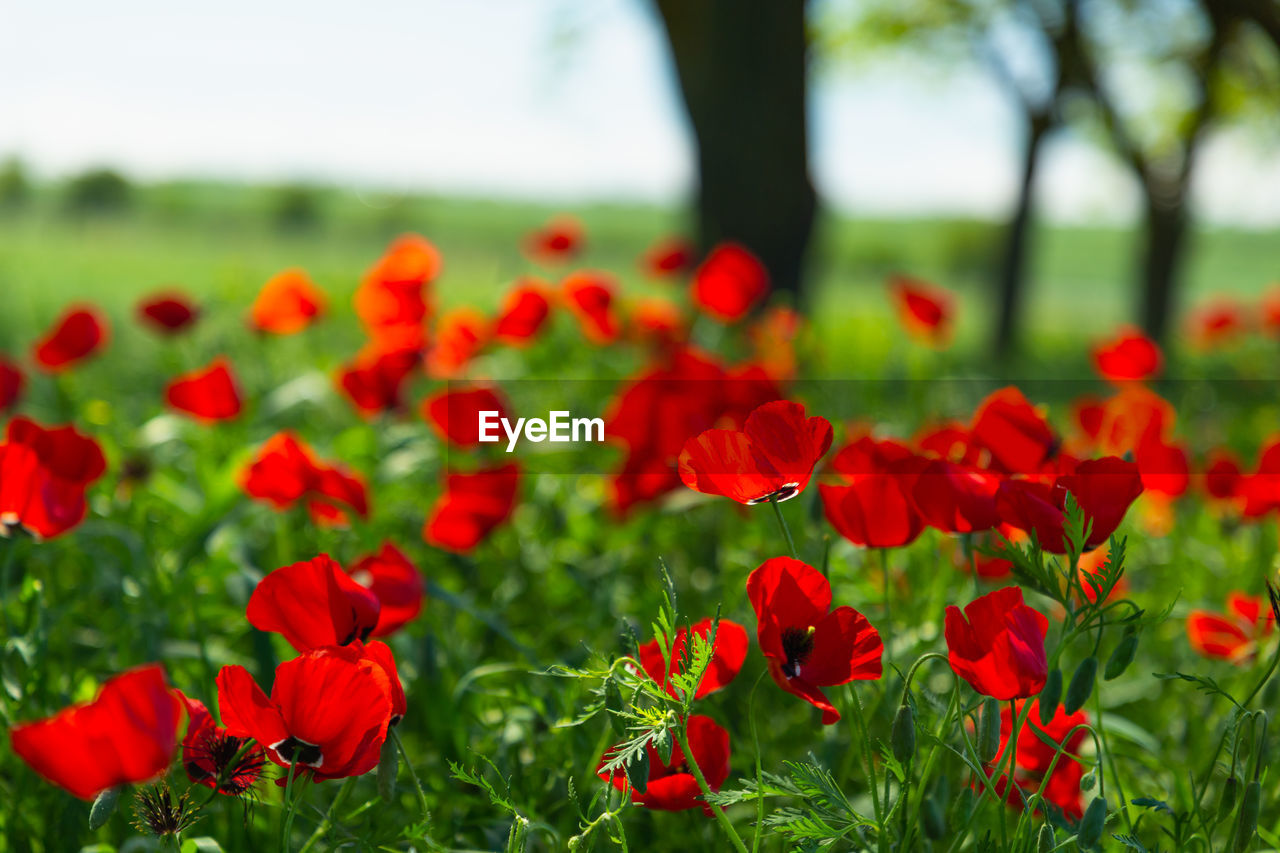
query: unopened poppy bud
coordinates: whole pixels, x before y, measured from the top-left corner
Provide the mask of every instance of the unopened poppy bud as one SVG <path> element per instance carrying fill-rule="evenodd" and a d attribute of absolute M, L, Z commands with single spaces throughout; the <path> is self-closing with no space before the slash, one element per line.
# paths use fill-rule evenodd
<path fill-rule="evenodd" d="M 391 802 L 394 798 L 398 768 L 398 754 L 394 738 L 388 737 L 383 743 L 376 775 L 378 794 L 384 802 Z"/>
<path fill-rule="evenodd" d="M 1235 806 L 1239 793 L 1239 784 L 1238 779 L 1234 776 L 1229 776 L 1225 781 L 1218 807 L 1217 818 L 1220 821 L 1224 819 L 1231 813 Z"/>
<path fill-rule="evenodd" d="M 1054 831 L 1051 825 L 1045 822 L 1039 834 L 1037 845 L 1038 853 L 1050 853 L 1056 848 L 1056 839 Z"/>
<path fill-rule="evenodd" d="M 984 763 L 989 763 L 995 759 L 999 752 L 1000 740 L 1001 715 L 999 702 L 993 698 L 989 697 L 984 700 L 980 714 L 977 749 L 980 760 Z"/>
<path fill-rule="evenodd" d="M 1092 693 L 1097 673 L 1098 662 L 1096 657 L 1090 656 L 1079 665 L 1068 686 L 1064 697 L 1063 708 L 1066 713 L 1072 714 L 1079 710 L 1087 701 Z"/>
<path fill-rule="evenodd" d="M 946 827 L 945 820 L 938 802 L 933 796 L 929 796 L 924 801 L 921 815 L 924 833 L 928 839 L 937 841 L 945 836 Z"/>
<path fill-rule="evenodd" d="M 649 771 L 649 757 L 647 749 L 639 749 L 625 763 L 624 768 L 627 779 L 633 790 L 637 793 L 643 794 L 646 790 Z"/>
<path fill-rule="evenodd" d="M 1107 804 L 1104 797 L 1096 797 L 1088 806 L 1080 822 L 1077 833 L 1077 844 L 1082 849 L 1094 849 L 1100 842 L 1107 815 Z"/>
<path fill-rule="evenodd" d="M 98 794 L 92 804 L 89 816 L 89 829 L 95 831 L 105 825 L 115 811 L 120 791 L 119 787 L 111 787 Z"/>
<path fill-rule="evenodd" d="M 1138 646 L 1138 636 L 1135 632 L 1125 635 L 1113 651 L 1108 660 L 1104 672 L 1104 680 L 1110 681 L 1120 676 L 1127 668 L 1133 660 Z"/>
<path fill-rule="evenodd" d="M 1061 670 L 1056 668 L 1049 673 L 1039 698 L 1039 715 L 1042 726 L 1048 726 L 1054 717 L 1061 698 L 1063 679 Z"/>
<path fill-rule="evenodd" d="M 1261 790 L 1259 781 L 1255 780 L 1248 783 L 1245 789 L 1241 804 L 1233 847 L 1234 853 L 1240 853 L 1248 848 L 1256 831 L 1260 808 Z"/>
<path fill-rule="evenodd" d="M 891 740 L 894 757 L 900 762 L 905 764 L 913 758 L 916 747 L 916 739 L 914 715 L 910 704 L 904 703 L 899 708 L 894 718 L 891 735 Z"/>
<path fill-rule="evenodd" d="M 653 746 L 657 750 L 659 758 L 663 764 L 670 764 L 673 745 L 673 738 L 669 729 L 664 729 L 653 739 Z"/>
<path fill-rule="evenodd" d="M 1081 778 L 1080 787 L 1082 791 L 1087 792 L 1092 791 L 1097 784 L 1097 775 L 1092 771 L 1086 774 Z"/>
<path fill-rule="evenodd" d="M 626 736 L 626 721 L 621 715 L 625 706 L 620 687 L 614 677 L 610 676 L 605 679 L 604 690 L 605 706 L 610 723 L 615 733 L 621 736 Z"/>

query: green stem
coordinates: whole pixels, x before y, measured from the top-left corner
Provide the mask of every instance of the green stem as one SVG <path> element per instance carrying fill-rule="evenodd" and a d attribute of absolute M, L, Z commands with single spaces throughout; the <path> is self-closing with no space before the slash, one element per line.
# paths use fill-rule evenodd
<path fill-rule="evenodd" d="M 1100 685 L 1095 685 L 1093 696 L 1096 716 L 1095 729 L 1101 741 L 1102 748 L 1105 765 L 1109 768 L 1114 779 L 1119 800 L 1119 808 L 1125 819 L 1129 834 L 1133 835 L 1134 825 L 1128 810 L 1128 802 L 1114 757 L 1111 753 L 1103 722 L 1103 711 L 1100 695 Z M 1099 770 L 1101 776 L 1101 766 Z"/>
<path fill-rule="evenodd" d="M 300 791 L 297 798 L 294 797 L 295 765 L 291 763 L 289 767 L 284 796 L 285 800 L 286 812 L 282 830 L 280 847 L 281 853 L 289 853 L 292 828 L 297 806 L 305 793 Z M 308 773 L 302 784 L 305 786 L 306 780 L 311 777 Z"/>
<path fill-rule="evenodd" d="M 883 579 L 883 586 L 885 617 L 885 627 L 886 629 L 891 625 L 892 617 L 890 597 L 890 579 L 888 553 L 887 548 L 879 548 L 878 550 Z"/>
<path fill-rule="evenodd" d="M 333 816 L 353 788 L 357 777 L 351 776 L 346 779 L 331 803 L 323 819 L 301 849 L 301 853 L 308 853 L 313 847 L 333 826 Z"/>
<path fill-rule="evenodd" d="M 857 729 L 855 737 L 862 755 L 862 759 L 865 764 L 864 770 L 873 801 L 874 810 L 881 835 L 883 834 L 882 811 L 874 773 L 874 765 L 873 760 L 869 753 L 869 746 L 870 740 L 861 703 L 854 686 L 850 682 L 848 689 L 854 709 L 854 719 Z"/>
<path fill-rule="evenodd" d="M 395 729 L 390 729 L 387 735 L 393 739 L 400 754 L 403 763 L 406 767 L 410 775 L 422 813 L 423 825 L 423 840 L 433 849 L 439 849 L 439 845 L 429 836 L 431 820 L 429 804 L 424 789 L 409 757 Z"/>
<path fill-rule="evenodd" d="M 756 721 L 754 701 L 757 689 L 767 671 L 761 671 L 755 682 L 749 695 L 748 705 L 749 709 L 749 728 L 755 755 L 755 765 L 757 792 L 756 824 L 754 830 L 752 846 L 752 853 L 758 853 L 763 835 L 764 805 L 761 752 Z"/>
<path fill-rule="evenodd" d="M 770 495 L 769 501 L 773 508 L 779 524 L 785 536 L 791 555 L 794 559 L 799 560 L 798 553 L 791 532 L 775 496 Z"/>
<path fill-rule="evenodd" d="M 10 575 L 16 556 L 18 545 L 17 541 L 13 539 L 6 539 L 3 543 L 3 557 L 0 561 L 0 625 L 7 640 L 11 632 L 7 613 Z"/>
<path fill-rule="evenodd" d="M 687 718 L 673 728 L 683 754 L 704 798 L 708 797 L 712 792 L 703 774 L 689 745 L 686 728 L 687 724 Z M 715 817 L 738 853 L 748 853 L 746 846 L 721 807 L 708 801 L 707 804 L 711 809 Z"/>

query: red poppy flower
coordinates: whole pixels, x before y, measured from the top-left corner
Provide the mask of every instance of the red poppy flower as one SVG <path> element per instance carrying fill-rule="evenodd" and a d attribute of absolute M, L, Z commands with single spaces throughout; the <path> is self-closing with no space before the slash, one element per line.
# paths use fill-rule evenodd
<path fill-rule="evenodd" d="M 445 490 L 434 506 L 432 512 L 423 529 L 423 537 L 428 544 L 448 550 L 463 553 L 471 551 L 497 527 L 508 519 L 514 509 L 518 494 L 519 468 L 514 462 L 469 473 L 451 472 L 445 476 Z"/>
<path fill-rule="evenodd" d="M 390 688 L 391 710 L 390 726 L 395 726 L 402 720 L 407 711 L 406 695 L 398 675 L 398 669 L 390 648 L 384 643 L 380 641 L 372 641 L 362 645 L 364 656 L 382 668 L 387 676 Z M 352 644 L 357 648 L 361 648 L 361 643 Z"/>
<path fill-rule="evenodd" d="M 1134 452 L 1143 442 L 1153 440 L 1164 441 L 1176 421 L 1176 412 L 1173 406 L 1159 395 L 1144 386 L 1130 384 L 1122 388 L 1104 402 L 1101 421 L 1098 428 L 1096 444 L 1100 451 L 1109 455 L 1121 455 Z"/>
<path fill-rule="evenodd" d="M 931 347 L 944 348 L 949 344 L 952 336 L 955 310 L 954 297 L 949 291 L 918 279 L 895 274 L 888 281 L 889 291 L 900 321 L 906 331 L 915 339 Z"/>
<path fill-rule="evenodd" d="M 687 337 L 687 323 L 679 307 L 669 300 L 659 297 L 639 299 L 632 304 L 629 317 L 630 336 L 637 341 L 653 343 L 660 347 L 673 347 L 682 343 Z"/>
<path fill-rule="evenodd" d="M 806 564 L 788 557 L 775 557 L 762 564 L 747 579 L 747 594 L 757 615 L 759 645 L 767 660 L 771 676 L 781 688 L 809 702 L 823 711 L 822 723 L 829 726 L 841 717 L 820 688 L 840 685 L 855 680 L 875 680 L 881 677 L 883 644 L 878 633 L 863 615 L 847 605 L 831 609 L 832 598 L 830 584 L 820 572 Z"/>
<path fill-rule="evenodd" d="M 1048 670 L 1044 642 L 1048 627 L 1048 618 L 1024 603 L 1021 589 L 1011 585 L 975 599 L 962 611 L 956 606 L 946 607 L 945 634 L 951 668 L 978 693 L 1000 700 L 1028 697 L 1039 693 L 1045 683 Z"/>
<path fill-rule="evenodd" d="M 1227 613 L 1219 614 L 1195 609 L 1187 616 L 1187 633 L 1192 649 L 1206 657 L 1226 660 L 1238 665 L 1245 665 L 1255 658 L 1260 640 L 1270 634 L 1275 626 L 1275 618 L 1269 607 L 1261 597 L 1250 596 L 1240 592 L 1230 592 L 1227 597 Z"/>
<path fill-rule="evenodd" d="M 566 215 L 560 215 L 552 219 L 541 228 L 529 234 L 524 243 L 526 254 L 532 259 L 538 262 L 548 264 L 564 263 L 576 256 L 582 249 L 584 240 L 582 224 L 574 218 Z"/>
<path fill-rule="evenodd" d="M 7 536 L 11 527 L 21 526 L 34 536 L 48 539 L 65 532 L 81 522 L 88 511 L 84 491 L 105 472 L 105 460 L 97 442 L 79 433 L 71 426 L 47 429 L 26 418 L 18 417 L 8 423 L 5 442 L 0 443 L 0 536 Z"/>
<path fill-rule="evenodd" d="M 727 619 L 721 619 L 716 629 L 712 659 L 695 693 L 695 699 L 700 699 L 724 688 L 735 678 L 744 663 L 748 647 L 748 636 L 744 627 Z M 688 631 L 682 627 L 675 634 L 670 660 L 664 660 L 659 643 L 656 639 L 639 646 L 640 664 L 651 679 L 665 688 L 674 697 L 678 698 L 674 685 L 669 684 L 669 677 L 683 672 L 681 663 L 687 643 Z M 714 620 L 707 618 L 692 626 L 692 631 L 697 637 L 709 638 Z"/>
<path fill-rule="evenodd" d="M 104 790 L 125 784 L 149 781 L 167 771 L 176 751 L 183 706 L 180 696 L 168 686 L 163 668 L 155 663 L 130 670 L 106 681 L 93 701 L 69 707 L 46 719 L 16 725 L 9 731 L 12 750 L 41 776 L 83 800 L 90 800 Z"/>
<path fill-rule="evenodd" d="M 709 817 L 713 812 L 701 799 L 701 790 L 679 745 L 673 743 L 669 762 L 664 762 L 658 751 L 651 745 L 647 747 L 649 772 L 646 788 L 643 794 L 631 788 L 623 771 L 619 768 L 611 777 L 602 771 L 605 760 L 601 760 L 598 770 L 600 778 L 609 781 L 617 790 L 625 792 L 630 789 L 633 803 L 651 809 L 669 811 L 680 811 L 701 807 Z M 730 752 L 728 732 L 707 716 L 691 715 L 688 720 L 687 733 L 689 744 L 694 760 L 711 790 L 717 792 L 727 779 L 730 771 Z"/>
<path fill-rule="evenodd" d="M 1009 757 L 1004 755 L 1013 727 L 1014 713 L 1022 715 L 1024 700 L 1013 703 L 1015 707 L 1004 706 L 1002 712 L 1000 752 L 987 768 L 991 775 L 1001 774 L 994 785 L 1012 807 L 1021 808 L 1026 796 L 1043 788 L 1043 797 L 1071 820 L 1079 820 L 1083 813 L 1080 785 L 1084 772 L 1083 766 L 1068 754 L 1079 754 L 1081 745 L 1088 736 L 1087 730 L 1078 727 L 1088 723 L 1088 716 L 1080 710 L 1068 716 L 1059 705 L 1047 726 L 1041 726 L 1038 699 L 1032 700 L 1014 749 L 1014 780 L 1020 791 L 1008 790 L 1007 776 L 1002 774 L 1008 769 Z M 1062 755 L 1058 756 L 1057 744 L 1063 746 Z M 1050 745 L 1040 738 L 1046 736 L 1054 745 Z"/>
<path fill-rule="evenodd" d="M 1144 491 L 1170 498 L 1178 497 L 1186 491 L 1190 483 L 1190 469 L 1187 451 L 1180 445 L 1168 442 L 1156 436 L 1151 436 L 1139 444 L 1133 457 L 1139 469 Z"/>
<path fill-rule="evenodd" d="M 323 646 L 339 646 L 368 638 L 379 621 L 380 601 L 372 591 L 354 580 L 326 553 L 309 560 L 279 568 L 266 575 L 258 584 L 251 595 L 246 612 L 248 620 L 256 629 L 280 634 L 299 652 Z"/>
<path fill-rule="evenodd" d="M 1242 516 L 1251 519 L 1258 518 L 1280 508 L 1280 436 L 1274 436 L 1259 451 L 1258 461 L 1254 471 L 1239 478 L 1236 488 L 1236 495 L 1242 502 Z"/>
<path fill-rule="evenodd" d="M 260 745 L 254 744 L 241 754 L 241 749 L 249 743 L 246 739 L 229 735 L 225 729 L 219 726 L 203 703 L 175 691 L 185 704 L 188 715 L 188 727 L 182 742 L 182 762 L 190 780 L 229 796 L 239 796 L 247 792 L 257 783 L 266 760 L 264 751 Z"/>
<path fill-rule="evenodd" d="M 804 321 L 801 315 L 793 309 L 782 305 L 766 309 L 757 321 L 750 326 L 748 333 L 756 361 L 768 376 L 781 380 L 788 380 L 795 377 L 798 360 L 795 343 L 804 327 Z"/>
<path fill-rule="evenodd" d="M 577 319 L 584 336 L 592 343 L 603 345 L 611 343 L 616 340 L 621 330 L 621 323 L 615 306 L 616 282 L 607 274 L 596 272 L 577 272 L 567 277 L 561 284 L 561 293 L 565 303 Z"/>
<path fill-rule="evenodd" d="M 385 349 L 376 342 L 360 352 L 352 362 L 342 367 L 336 377 L 337 386 L 343 394 L 356 408 L 362 416 L 371 417 L 384 412 L 394 412 L 403 409 L 402 388 L 420 364 L 420 353 L 417 347 Z"/>
<path fill-rule="evenodd" d="M 1114 381 L 1145 380 L 1157 375 L 1163 366 L 1163 356 L 1158 345 L 1136 328 L 1126 327 L 1120 330 L 1116 336 L 1096 346 L 1092 354 L 1095 369 L 1103 378 Z"/>
<path fill-rule="evenodd" d="M 392 543 L 385 541 L 378 552 L 361 558 L 346 570 L 352 579 L 372 592 L 380 604 L 378 620 L 370 635 L 376 637 L 390 635 L 420 614 L 424 599 L 424 581 L 417 567 Z"/>
<path fill-rule="evenodd" d="M 551 312 L 550 287 L 538 279 L 526 278 L 520 280 L 505 296 L 493 329 L 493 339 L 508 345 L 525 346 L 539 333 Z"/>
<path fill-rule="evenodd" d="M 225 357 L 217 357 L 205 368 L 184 374 L 169 383 L 166 389 L 166 401 L 173 408 L 206 423 L 232 419 L 239 415 L 242 409 L 240 392 L 229 362 Z"/>
<path fill-rule="evenodd" d="M 241 475 L 241 487 L 250 497 L 270 503 L 277 511 L 282 511 L 305 499 L 314 520 L 323 524 L 342 524 L 347 517 L 341 507 L 346 507 L 365 519 L 369 511 L 366 487 L 360 479 L 334 464 L 317 462 L 310 449 L 290 432 L 286 431 L 275 435 L 261 447 L 256 457 Z"/>
<path fill-rule="evenodd" d="M 319 780 L 361 775 L 376 767 L 393 711 L 393 689 L 388 672 L 359 645 L 316 648 L 278 666 L 269 698 L 242 666 L 224 666 L 217 678 L 220 711 L 229 735 L 251 738 L 265 747 L 267 755 L 276 765 L 310 771 Z"/>
<path fill-rule="evenodd" d="M 424 288 L 438 276 L 442 264 L 441 255 L 434 245 L 418 235 L 404 235 L 393 242 L 388 250 L 366 273 L 354 296 L 355 312 L 371 337 L 380 338 L 388 331 L 408 326 L 420 329 L 429 312 Z"/>
<path fill-rule="evenodd" d="M 970 439 L 974 447 L 990 456 L 989 467 L 1000 472 L 1029 474 L 1038 473 L 1046 462 L 1057 452 L 1058 440 L 1041 412 L 1031 405 L 1019 389 L 1012 386 L 993 392 L 981 402 L 975 412 L 970 431 Z"/>
<path fill-rule="evenodd" d="M 965 561 L 964 549 L 958 541 L 952 540 L 950 553 L 954 564 L 963 571 L 976 573 L 979 578 L 996 579 L 1008 577 L 1012 572 L 1012 561 L 996 556 L 992 556 L 982 552 L 983 547 L 998 551 L 1004 551 L 1004 540 L 1017 544 L 1028 542 L 1030 538 L 1022 531 L 1001 523 L 994 530 L 977 532 L 971 543 L 969 562 Z"/>
<path fill-rule="evenodd" d="M 704 312 L 723 323 L 731 323 L 740 320 L 767 295 L 770 284 L 768 272 L 762 263 L 745 247 L 732 243 L 723 243 L 713 248 L 695 272 L 691 290 L 693 303 Z"/>
<path fill-rule="evenodd" d="M 1238 496 L 1243 474 L 1242 467 L 1234 455 L 1228 450 L 1220 448 L 1211 452 L 1207 460 L 1204 476 L 1204 491 L 1211 497 L 1220 501 L 1232 500 Z"/>
<path fill-rule="evenodd" d="M 690 488 L 705 494 L 722 495 L 750 506 L 771 500 L 785 501 L 800 493 L 809 482 L 813 467 L 829 448 L 832 440 L 832 428 L 827 420 L 818 416 L 806 418 L 804 407 L 797 403 L 779 400 L 761 405 L 749 415 L 742 430 L 707 430 L 686 442 L 679 458 L 679 472 L 682 481 Z"/>
<path fill-rule="evenodd" d="M 891 441 L 879 441 L 865 437 L 842 449 L 832 461 L 832 469 L 840 474 L 849 485 L 820 484 L 819 489 L 826 517 L 839 533 L 855 544 L 867 547 L 899 547 L 914 541 L 924 528 L 924 519 L 916 506 L 914 496 L 920 472 L 931 463 L 929 459 L 915 455 L 904 445 Z"/>
<path fill-rule="evenodd" d="M 427 355 L 426 364 L 428 374 L 438 378 L 450 378 L 459 373 L 484 346 L 489 336 L 487 322 L 483 316 L 473 308 L 462 306 L 443 313 L 437 321 L 435 338 Z"/>
<path fill-rule="evenodd" d="M 1280 336 L 1280 283 L 1275 283 L 1264 293 L 1260 305 L 1260 313 L 1261 325 L 1263 332 L 1273 337 Z"/>
<path fill-rule="evenodd" d="M 325 313 L 327 298 L 303 269 L 291 268 L 276 275 L 265 283 L 255 300 L 250 313 L 250 324 L 257 331 L 281 335 L 291 335 L 302 331 Z"/>
<path fill-rule="evenodd" d="M 642 272 L 650 277 L 658 279 L 674 277 L 684 274 L 692 268 L 696 255 L 695 247 L 683 237 L 669 237 L 658 240 L 640 257 L 639 266 Z"/>
<path fill-rule="evenodd" d="M 421 414 L 441 438 L 463 448 L 477 447 L 480 443 L 480 416 L 482 412 L 496 412 L 490 433 L 506 440 L 497 419 L 509 417 L 509 409 L 496 390 L 486 387 L 446 388 L 431 395 L 422 402 Z"/>
<path fill-rule="evenodd" d="M 1092 525 L 1084 547 L 1087 552 L 1104 543 L 1116 529 L 1130 506 L 1143 491 L 1142 479 L 1136 465 L 1114 456 L 1078 463 L 1073 472 L 1058 476 L 1052 485 L 1035 481 L 1011 479 L 1002 483 L 997 494 L 997 509 L 1003 521 L 1027 532 L 1034 531 L 1043 550 L 1059 554 L 1067 552 L 1063 528 L 1066 494 L 1070 492 Z"/>
<path fill-rule="evenodd" d="M 1242 308 L 1234 301 L 1224 297 L 1220 297 L 1195 309 L 1190 315 L 1188 321 L 1188 334 L 1193 347 L 1203 350 L 1210 350 L 1224 346 L 1237 340 L 1246 330 L 1248 325 Z"/>
<path fill-rule="evenodd" d="M 979 468 L 938 459 L 930 461 L 922 467 L 911 493 L 917 510 L 926 524 L 946 533 L 969 533 L 994 527 L 1000 522 L 996 507 L 996 495 L 1002 478 L 998 474 Z"/>
<path fill-rule="evenodd" d="M 948 461 L 977 466 L 979 455 L 972 446 L 968 427 L 958 422 L 945 422 L 928 426 L 916 434 L 912 440 L 912 444 L 920 453 Z"/>
<path fill-rule="evenodd" d="M 143 324 L 162 334 L 171 335 L 176 334 L 194 325 L 199 315 L 199 310 L 187 296 L 177 292 L 164 292 L 154 294 L 141 300 L 137 307 L 138 320 Z"/>
<path fill-rule="evenodd" d="M 0 354 L 0 412 L 3 412 L 15 406 L 20 398 L 24 383 L 24 377 L 17 364 Z"/>
<path fill-rule="evenodd" d="M 96 353 L 108 340 L 109 328 L 105 317 L 94 306 L 81 305 L 68 308 L 34 346 L 33 355 L 38 366 L 47 372 L 56 373 L 73 367 Z"/>

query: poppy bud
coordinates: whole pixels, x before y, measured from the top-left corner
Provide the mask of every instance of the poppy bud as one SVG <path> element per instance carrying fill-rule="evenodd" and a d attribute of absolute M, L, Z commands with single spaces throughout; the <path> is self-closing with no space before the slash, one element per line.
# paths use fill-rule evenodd
<path fill-rule="evenodd" d="M 892 727 L 891 740 L 894 757 L 900 762 L 905 764 L 913 758 L 916 747 L 916 739 L 914 715 L 910 704 L 904 703 L 899 708 L 894 718 Z"/>
<path fill-rule="evenodd" d="M 1235 806 L 1239 792 L 1239 784 L 1236 776 L 1230 776 L 1225 780 L 1217 812 L 1217 820 L 1220 821 L 1224 819 L 1231 813 Z"/>
<path fill-rule="evenodd" d="M 665 728 L 653 739 L 653 745 L 658 754 L 659 758 L 665 766 L 670 764 L 673 745 L 673 739 L 670 730 Z"/>
<path fill-rule="evenodd" d="M 626 721 L 621 715 L 624 709 L 624 702 L 620 688 L 614 677 L 610 676 L 605 679 L 604 690 L 605 708 L 606 708 L 610 723 L 615 733 L 620 736 L 626 736 Z"/>
<path fill-rule="evenodd" d="M 1056 839 L 1054 831 L 1050 824 L 1044 823 L 1038 837 L 1037 847 L 1038 853 L 1052 853 L 1056 846 Z"/>
<path fill-rule="evenodd" d="M 1136 653 L 1138 642 L 1138 635 L 1134 633 L 1127 633 L 1113 651 L 1108 660 L 1104 672 L 1104 680 L 1110 681 L 1118 677 L 1125 671 L 1132 661 Z"/>
<path fill-rule="evenodd" d="M 1080 787 L 1082 791 L 1087 792 L 1091 791 L 1097 786 L 1097 777 L 1095 773 L 1091 771 L 1090 773 L 1086 774 L 1081 778 Z"/>
<path fill-rule="evenodd" d="M 1079 710 L 1087 701 L 1092 693 L 1097 672 L 1098 662 L 1096 657 L 1090 656 L 1079 665 L 1068 686 L 1063 703 L 1063 707 L 1067 714 L 1072 714 Z"/>
<path fill-rule="evenodd" d="M 398 768 L 398 754 L 394 740 L 389 737 L 384 741 L 381 751 L 376 776 L 378 794 L 384 802 L 391 802 L 394 798 Z"/>
<path fill-rule="evenodd" d="M 1097 846 L 1101 838 L 1107 814 L 1107 806 L 1105 798 L 1096 796 L 1087 808 L 1080 822 L 1077 833 L 1077 845 L 1082 849 L 1091 849 Z"/>
<path fill-rule="evenodd" d="M 999 702 L 993 698 L 989 697 L 984 701 L 980 715 L 977 747 L 980 760 L 984 763 L 989 763 L 994 760 L 999 752 L 1000 745 L 1001 712 Z"/>
<path fill-rule="evenodd" d="M 925 836 L 931 840 L 939 840 L 944 837 L 946 829 L 945 819 L 935 798 L 931 796 L 924 800 L 921 817 Z"/>
<path fill-rule="evenodd" d="M 1240 853 L 1248 848 L 1256 831 L 1260 808 L 1261 789 L 1259 781 L 1255 780 L 1247 784 L 1242 800 L 1233 847 L 1235 853 Z"/>
<path fill-rule="evenodd" d="M 1060 669 L 1056 668 L 1049 673 L 1039 698 L 1039 715 L 1042 726 L 1048 726 L 1054 717 L 1061 698 L 1062 688 L 1062 673 Z"/>
<path fill-rule="evenodd" d="M 108 822 L 115 810 L 118 800 L 120 791 L 120 787 L 113 787 L 104 790 L 96 796 L 92 804 L 89 816 L 89 827 L 91 831 L 95 831 L 103 826 Z"/>
<path fill-rule="evenodd" d="M 639 749 L 625 762 L 624 768 L 628 782 L 635 792 L 642 794 L 646 791 L 649 772 L 649 757 L 647 749 Z"/>

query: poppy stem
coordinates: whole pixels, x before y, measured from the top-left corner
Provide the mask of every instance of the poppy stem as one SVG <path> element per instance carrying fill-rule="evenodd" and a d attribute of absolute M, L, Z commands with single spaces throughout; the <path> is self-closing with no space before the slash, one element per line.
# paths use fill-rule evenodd
<path fill-rule="evenodd" d="M 854 746 L 861 756 L 860 763 L 864 763 L 864 769 L 871 794 L 878 827 L 878 836 L 883 833 L 881 804 L 874 774 L 874 763 L 869 754 L 870 739 L 861 703 L 854 686 L 850 682 L 848 689 L 854 710 L 853 718 L 856 725 L 855 739 L 859 742 Z"/>
<path fill-rule="evenodd" d="M 332 801 L 322 820 L 301 849 L 301 853 L 308 853 L 313 847 L 333 825 L 333 815 L 345 800 L 354 786 L 357 777 L 349 776 L 345 781 Z"/>
<path fill-rule="evenodd" d="M 748 853 L 745 844 L 720 806 L 709 802 L 705 798 L 709 796 L 712 792 L 690 747 L 686 730 L 687 724 L 687 719 L 683 719 L 682 724 L 672 727 L 682 752 L 707 804 L 738 853 Z"/>
<path fill-rule="evenodd" d="M 407 769 L 412 780 L 423 818 L 423 838 L 431 849 L 439 849 L 438 845 L 429 836 L 431 818 L 429 804 L 424 790 L 407 752 L 395 729 L 389 729 L 389 735 L 394 741 L 401 756 L 402 762 Z"/>
<path fill-rule="evenodd" d="M 749 695 L 748 705 L 749 709 L 749 729 L 755 755 L 755 766 L 757 791 L 756 806 L 756 823 L 754 829 L 752 848 L 752 853 L 759 853 L 760 844 L 763 836 L 764 802 L 762 772 L 762 759 L 757 727 L 754 701 L 757 689 L 768 669 L 761 671 L 755 682 Z"/>
<path fill-rule="evenodd" d="M 888 549 L 884 548 L 877 549 L 879 555 L 880 565 L 883 577 L 883 590 L 885 614 L 885 624 L 887 628 L 891 623 L 892 614 L 890 596 L 890 574 L 888 553 Z"/>
<path fill-rule="evenodd" d="M 305 794 L 305 786 L 310 777 L 309 772 L 302 784 L 303 788 L 299 790 L 297 798 L 294 797 L 294 784 L 296 775 L 296 765 L 291 762 L 288 772 L 284 797 L 285 801 L 286 813 L 282 831 L 280 848 L 282 853 L 287 853 L 290 849 L 290 844 L 293 822 L 298 804 Z"/>
<path fill-rule="evenodd" d="M 772 505 L 781 528 L 787 541 L 790 552 L 793 559 L 799 560 L 798 553 L 791 532 L 775 496 L 771 495 L 769 499 L 770 504 Z"/>

